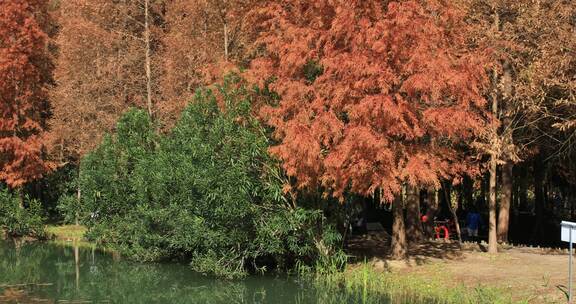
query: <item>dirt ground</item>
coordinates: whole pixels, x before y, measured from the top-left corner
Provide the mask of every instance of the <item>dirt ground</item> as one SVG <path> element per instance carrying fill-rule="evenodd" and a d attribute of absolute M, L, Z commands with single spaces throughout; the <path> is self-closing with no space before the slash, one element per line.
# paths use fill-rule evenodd
<path fill-rule="evenodd" d="M 565 289 L 568 284 L 568 250 L 511 246 L 500 246 L 498 255 L 491 255 L 485 252 L 486 244 L 465 243 L 461 246 L 456 242 L 430 241 L 417 246 L 411 246 L 409 250 L 410 258 L 404 261 L 391 261 L 386 254 L 389 241 L 389 236 L 384 232 L 376 233 L 372 232 L 366 235 L 353 237 L 348 243 L 348 251 L 359 260 L 369 260 L 373 262 L 375 267 L 401 273 L 406 272 L 428 276 L 436 272 L 440 271 L 448 275 L 452 282 L 446 282 L 452 284 L 463 284 L 471 288 L 481 285 L 497 287 L 508 291 L 516 299 L 528 299 L 528 303 L 566 303 Z"/>

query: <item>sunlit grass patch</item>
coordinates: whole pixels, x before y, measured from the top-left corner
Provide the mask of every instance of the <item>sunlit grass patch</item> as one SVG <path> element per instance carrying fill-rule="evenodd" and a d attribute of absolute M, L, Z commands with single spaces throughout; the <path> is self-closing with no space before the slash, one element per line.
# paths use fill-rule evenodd
<path fill-rule="evenodd" d="M 323 287 L 338 291 L 343 291 L 363 303 L 379 303 L 383 298 L 393 303 L 471 303 L 501 304 L 516 303 L 522 303 L 526 302 L 513 300 L 511 293 L 504 288 L 499 288 L 480 285 L 473 287 L 466 286 L 462 284 L 455 284 L 445 272 L 440 271 L 424 276 L 412 273 L 381 272 L 374 269 L 372 265 L 365 263 L 350 267 L 345 271 L 317 277 L 316 283 Z"/>
<path fill-rule="evenodd" d="M 78 225 L 74 225 L 52 226 L 50 225 L 46 227 L 46 232 L 56 240 L 71 240 L 76 239 L 78 240 L 83 239 L 87 229 L 85 226 Z"/>

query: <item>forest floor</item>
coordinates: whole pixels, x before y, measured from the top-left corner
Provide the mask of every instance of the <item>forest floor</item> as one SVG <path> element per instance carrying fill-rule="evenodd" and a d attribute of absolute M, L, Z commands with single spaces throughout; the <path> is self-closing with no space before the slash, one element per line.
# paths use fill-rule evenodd
<path fill-rule="evenodd" d="M 410 275 L 432 280 L 442 279 L 446 281 L 446 285 L 451 286 L 463 285 L 471 289 L 477 287 L 494 287 L 509 295 L 515 300 L 531 303 L 566 303 L 565 287 L 568 283 L 568 254 L 566 250 L 541 248 L 506 246 L 500 246 L 498 255 L 491 255 L 485 252 L 485 244 L 464 243 L 461 248 L 456 242 L 451 243 L 436 241 L 431 241 L 409 248 L 410 258 L 403 261 L 392 261 L 384 254 L 387 250 L 388 236 L 385 232 L 377 233 L 372 232 L 366 235 L 353 237 L 348 244 L 348 252 L 357 258 L 357 261 L 368 260 L 378 271 L 388 271 L 400 275 Z"/>

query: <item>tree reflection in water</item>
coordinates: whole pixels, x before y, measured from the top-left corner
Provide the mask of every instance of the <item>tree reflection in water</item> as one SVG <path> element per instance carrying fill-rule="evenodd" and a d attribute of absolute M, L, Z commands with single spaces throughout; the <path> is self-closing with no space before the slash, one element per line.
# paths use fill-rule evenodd
<path fill-rule="evenodd" d="M 285 277 L 253 276 L 240 281 L 229 281 L 213 279 L 193 272 L 188 265 L 178 264 L 144 264 L 121 260 L 117 260 L 110 254 L 91 248 L 80 247 L 77 241 L 68 246 L 64 246 L 46 243 L 37 243 L 15 244 L 10 242 L 0 241 L 0 302 L 34 303 L 42 300 L 46 303 L 71 302 L 153 303 L 319 303 L 343 303 L 340 298 Z"/>

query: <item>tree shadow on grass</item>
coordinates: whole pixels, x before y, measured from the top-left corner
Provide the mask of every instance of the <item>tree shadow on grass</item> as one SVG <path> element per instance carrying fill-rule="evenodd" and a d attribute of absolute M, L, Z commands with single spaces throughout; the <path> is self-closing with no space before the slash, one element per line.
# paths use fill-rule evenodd
<path fill-rule="evenodd" d="M 482 246 L 474 243 L 466 243 L 460 244 L 455 241 L 442 241 L 431 240 L 418 243 L 409 244 L 407 262 L 413 263 L 419 265 L 427 263 L 434 260 L 456 260 L 463 259 L 463 255 L 465 251 L 482 251 Z M 347 240 L 345 250 L 351 257 L 351 262 L 359 262 L 376 259 L 381 260 L 390 260 L 390 247 L 391 239 L 389 234 L 383 231 L 377 232 L 369 232 L 365 234 L 352 236 Z"/>

